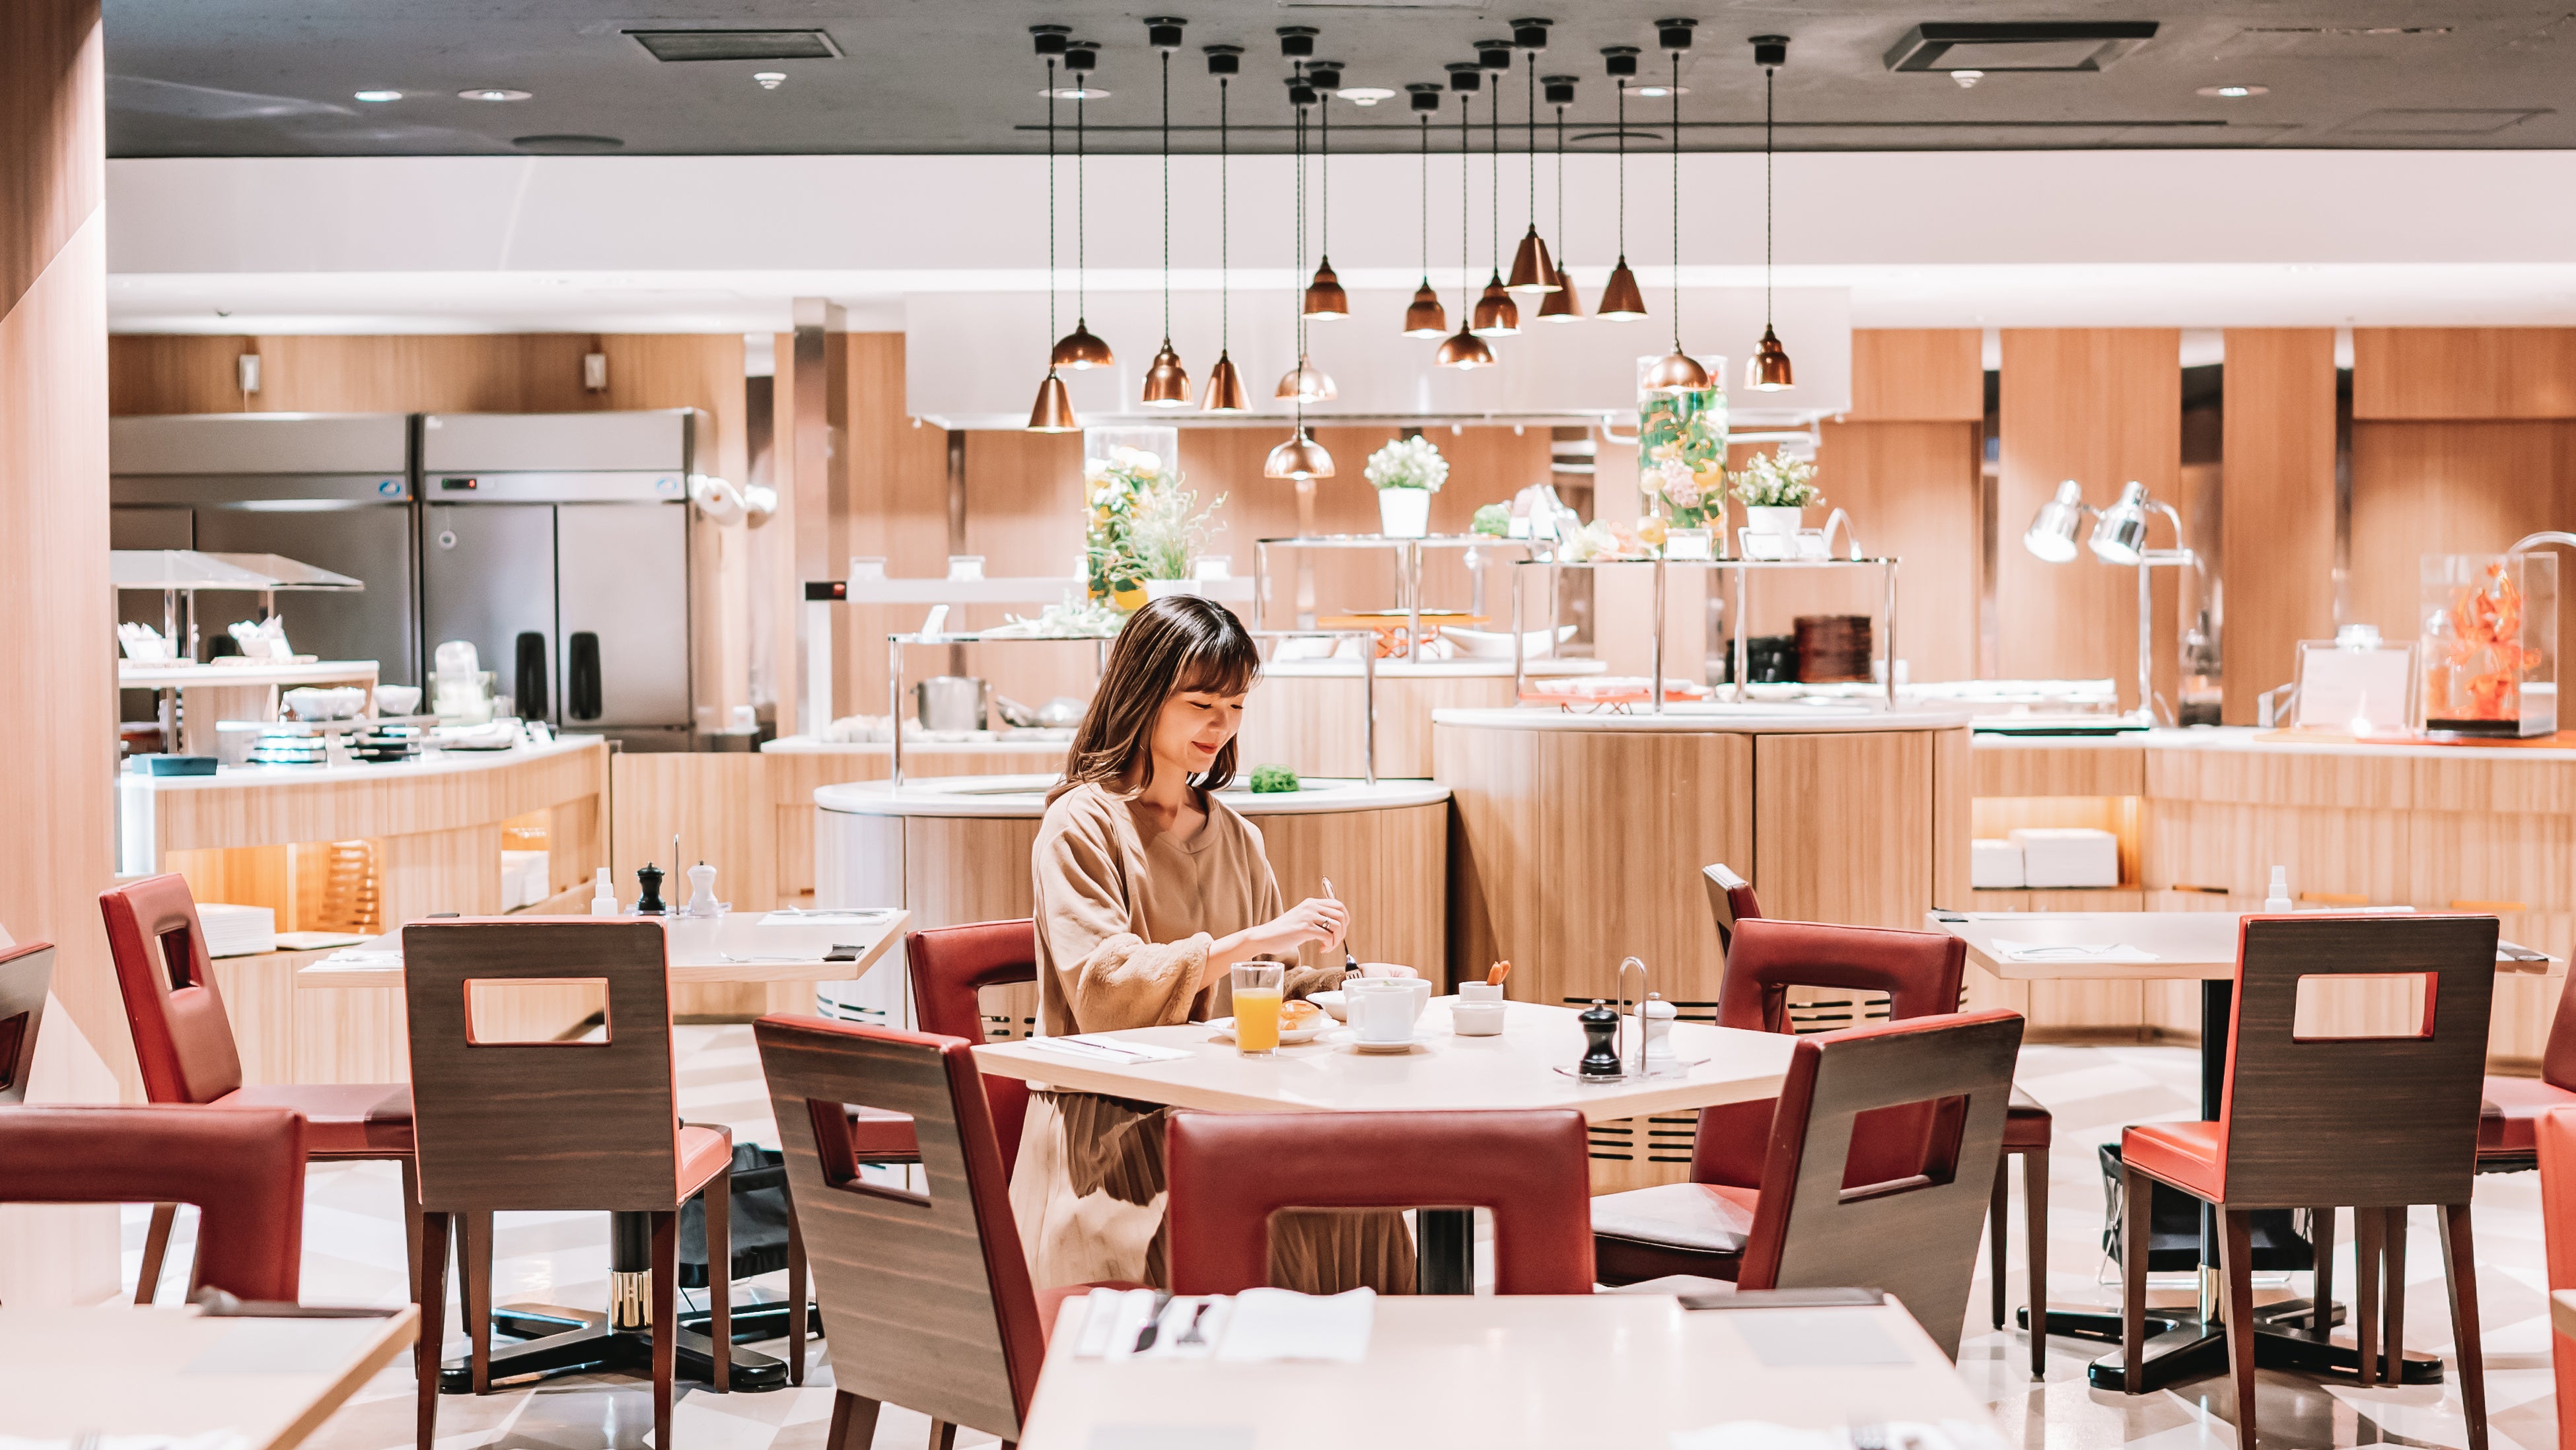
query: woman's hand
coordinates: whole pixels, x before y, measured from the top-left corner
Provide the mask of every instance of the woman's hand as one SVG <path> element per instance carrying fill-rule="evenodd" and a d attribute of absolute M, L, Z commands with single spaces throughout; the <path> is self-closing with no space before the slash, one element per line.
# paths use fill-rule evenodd
<path fill-rule="evenodd" d="M 1328 951 L 1340 942 L 1348 926 L 1348 908 L 1336 900 L 1309 897 L 1255 931 L 1261 940 L 1261 950 L 1290 953 L 1308 941 L 1316 942 L 1322 950 Z"/>

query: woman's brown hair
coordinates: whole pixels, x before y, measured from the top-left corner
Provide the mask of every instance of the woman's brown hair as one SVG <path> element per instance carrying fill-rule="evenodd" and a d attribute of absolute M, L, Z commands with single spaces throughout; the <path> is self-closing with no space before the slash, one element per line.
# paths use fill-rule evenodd
<path fill-rule="evenodd" d="M 1196 595 L 1175 595 L 1149 602 L 1129 618 L 1112 648 L 1104 673 L 1072 743 L 1064 779 L 1049 798 L 1082 783 L 1106 783 L 1143 775 L 1150 754 L 1152 732 L 1163 704 L 1176 694 L 1193 691 L 1231 695 L 1247 692 L 1258 679 L 1261 663 L 1256 645 L 1238 618 L 1222 604 Z M 1237 742 L 1230 739 L 1195 783 L 1208 791 L 1230 784 L 1237 766 Z"/>

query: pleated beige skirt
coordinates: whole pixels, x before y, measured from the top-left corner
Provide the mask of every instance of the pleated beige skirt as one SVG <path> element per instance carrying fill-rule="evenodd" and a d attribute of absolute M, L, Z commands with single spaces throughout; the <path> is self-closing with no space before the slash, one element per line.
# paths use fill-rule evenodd
<path fill-rule="evenodd" d="M 1105 1280 L 1126 1280 L 1167 1288 L 1163 1146 L 1168 1108 L 1088 1093 L 1041 1091 L 1032 1094 L 1010 1194 L 1035 1288 Z M 1333 1293 L 1366 1285 L 1382 1293 L 1412 1293 L 1415 1280 L 1415 1246 L 1398 1210 L 1289 1210 L 1273 1217 L 1270 1247 L 1270 1283 L 1308 1293 Z"/>

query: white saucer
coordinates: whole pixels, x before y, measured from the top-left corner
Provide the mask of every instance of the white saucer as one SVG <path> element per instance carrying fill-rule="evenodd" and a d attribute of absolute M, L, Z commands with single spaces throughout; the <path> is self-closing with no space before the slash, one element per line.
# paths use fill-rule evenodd
<path fill-rule="evenodd" d="M 1354 1051 L 1368 1054 L 1389 1055 L 1408 1053 L 1418 1047 L 1426 1045 L 1425 1039 L 1418 1037 L 1400 1042 L 1372 1042 L 1361 1040 L 1355 1034 L 1348 1043 Z"/>
<path fill-rule="evenodd" d="M 1321 1016 L 1302 1029 L 1283 1028 L 1280 1039 L 1283 1045 L 1297 1045 L 1311 1041 L 1336 1024 L 1327 1016 Z M 1231 1042 L 1235 1040 L 1234 1019 L 1230 1017 L 1213 1019 L 1205 1023 L 1216 1040 Z"/>

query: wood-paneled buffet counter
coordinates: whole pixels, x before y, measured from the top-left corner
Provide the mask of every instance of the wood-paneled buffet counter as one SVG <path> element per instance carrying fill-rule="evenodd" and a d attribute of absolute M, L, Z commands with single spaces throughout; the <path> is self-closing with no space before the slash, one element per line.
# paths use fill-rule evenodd
<path fill-rule="evenodd" d="M 1270 762 L 1328 778 L 1358 778 L 1365 773 L 1364 673 L 1358 660 L 1274 660 L 1267 664 L 1245 711 L 1240 759 L 1248 766 Z M 1433 773 L 1433 714 L 1442 709 L 1498 709 L 1512 706 L 1513 666 L 1507 660 L 1377 661 L 1375 670 L 1377 775 L 1381 778 L 1429 778 Z M 1607 666 L 1598 660 L 1532 660 L 1527 671 L 1533 678 L 1603 673 Z"/>
<path fill-rule="evenodd" d="M 910 780 L 899 790 L 881 782 L 831 786 L 817 790 L 817 903 L 826 906 L 902 906 L 910 911 L 912 929 L 1031 916 L 1035 905 L 1031 856 L 1052 776 Z M 1437 981 L 1449 954 L 1443 901 L 1449 863 L 1448 790 L 1422 781 L 1313 780 L 1298 792 L 1267 794 L 1231 789 L 1222 798 L 1260 829 L 1268 859 L 1288 900 L 1321 894 L 1321 877 L 1329 875 L 1353 917 L 1351 947 L 1361 960 L 1406 963 Z M 863 983 L 868 1012 L 902 1013 L 900 950 Z M 988 993 L 988 1008 L 1017 1036 L 1036 1005 L 1033 987 Z"/>
<path fill-rule="evenodd" d="M 780 738 L 762 745 L 767 791 L 764 804 L 773 818 L 778 900 L 790 905 L 815 893 L 816 789 L 827 785 L 888 780 L 892 774 L 890 744 L 829 742 L 802 735 Z M 917 779 L 1061 773 L 1069 741 L 1016 742 L 1007 737 L 991 742 L 906 742 L 906 774 Z"/>
<path fill-rule="evenodd" d="M 2273 865 L 2287 867 L 2293 896 L 2305 907 L 2396 905 L 2497 914 L 2504 938 L 2565 958 L 2576 945 L 2576 749 L 2498 745 L 2382 745 L 2300 740 L 2244 728 L 2193 728 L 2089 739 L 1977 735 L 1974 746 L 1976 835 L 1999 836 L 2015 825 L 2078 824 L 2109 828 L 2122 839 L 2123 883 L 2114 891 L 1973 891 L 1969 903 L 1977 909 L 2259 911 Z M 2197 1034 L 2197 998 L 2188 984 L 2078 983 L 2003 984 L 1972 971 L 1971 1000 L 2026 1009 L 2034 1035 Z M 2489 1055 L 2497 1067 L 2537 1064 L 2564 974 L 2499 977 Z"/>

